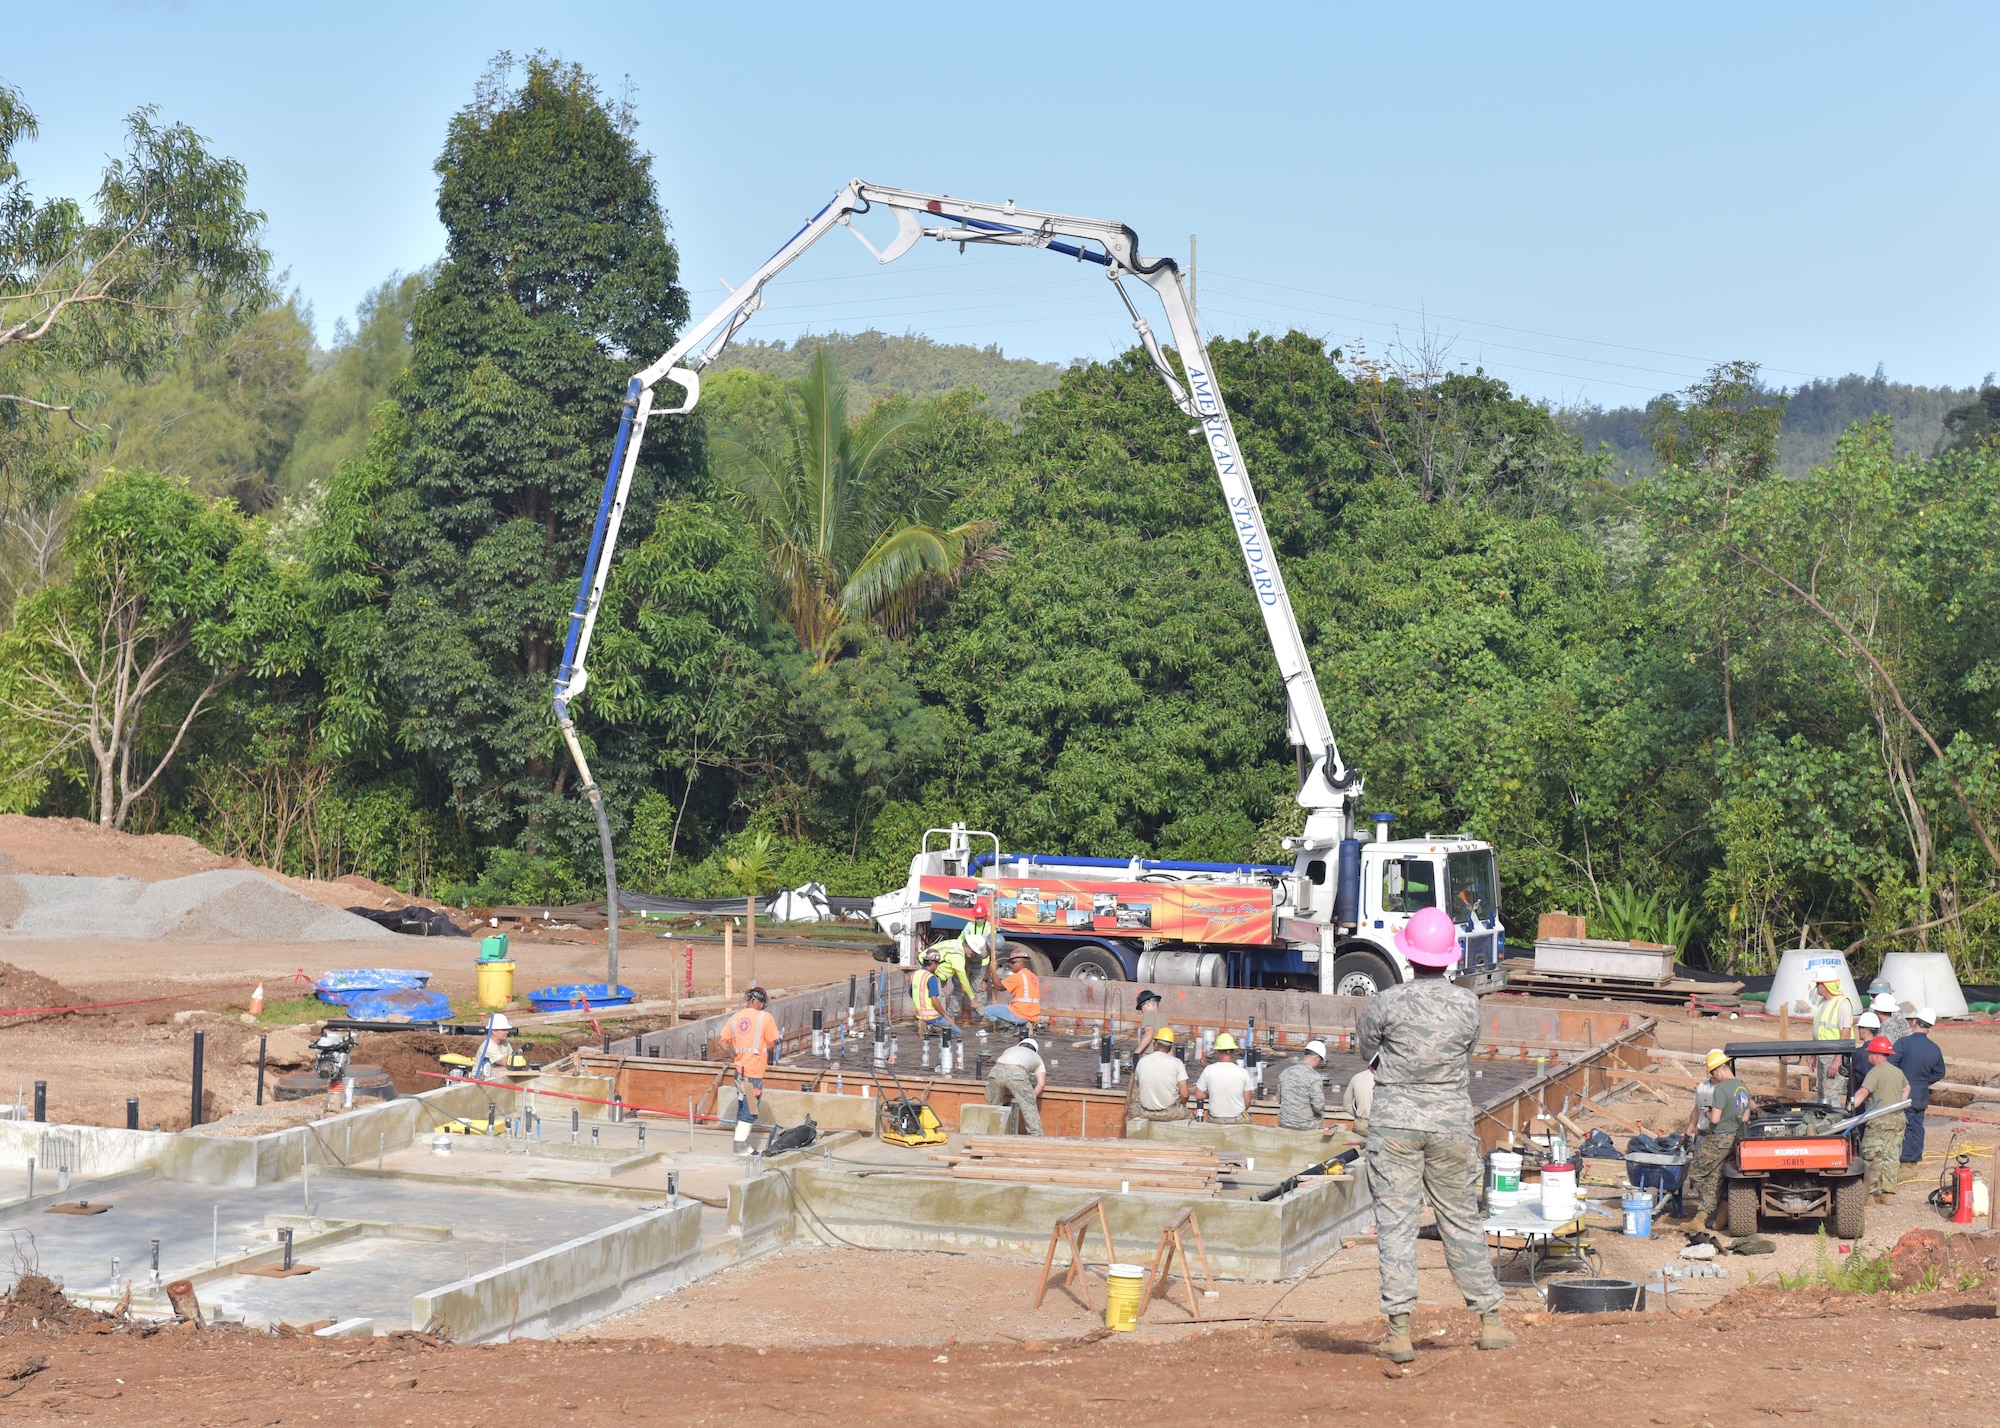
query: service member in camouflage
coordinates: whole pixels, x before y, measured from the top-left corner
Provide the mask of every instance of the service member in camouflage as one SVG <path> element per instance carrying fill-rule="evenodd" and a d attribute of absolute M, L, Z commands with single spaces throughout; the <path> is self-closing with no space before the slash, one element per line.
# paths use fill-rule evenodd
<path fill-rule="evenodd" d="M 1692 1218 L 1709 1229 L 1719 1228 L 1712 1222 L 1718 1208 L 1724 1168 L 1740 1137 L 1743 1121 L 1753 1101 L 1748 1086 L 1734 1075 L 1733 1062 L 1719 1049 L 1708 1052 L 1706 1064 L 1710 1079 L 1707 1098 L 1698 1097 L 1688 1133 L 1697 1140 L 1688 1175 L 1688 1186 L 1698 1198 Z M 1742 1228 L 1731 1225 L 1732 1234 L 1753 1234 L 1755 1227 Z"/>
<path fill-rule="evenodd" d="M 1500 1350 L 1515 1343 L 1499 1316 L 1503 1297 L 1492 1268 L 1476 1196 L 1481 1156 L 1473 1128 L 1469 1059 L 1477 1039 L 1480 1017 L 1476 994 L 1445 979 L 1444 972 L 1460 959 L 1455 927 L 1440 909 L 1421 909 L 1394 940 L 1416 971 L 1416 980 L 1387 988 L 1367 1003 L 1358 1020 L 1358 1051 L 1363 1058 L 1379 1057 L 1366 1148 L 1367 1177 L 1375 1211 L 1382 1305 L 1390 1330 L 1379 1351 L 1393 1362 L 1408 1363 L 1415 1357 L 1408 1326 L 1418 1295 L 1416 1244 L 1423 1201 L 1430 1200 L 1450 1271 L 1468 1306 L 1483 1318 L 1479 1348 Z"/>
<path fill-rule="evenodd" d="M 1883 1116 L 1865 1125 L 1861 1148 L 1871 1202 L 1884 1204 L 1893 1203 L 1899 1180 L 1899 1161 L 1905 1125 L 1895 1116 Z M 1896 1104 L 1909 1096 L 1909 1081 L 1900 1068 L 1890 1062 L 1894 1048 L 1885 1036 L 1876 1036 L 1866 1047 L 1872 1067 L 1862 1085 L 1849 1098 L 1849 1109 L 1858 1112 Z"/>
<path fill-rule="evenodd" d="M 1316 1039 L 1309 1042 L 1301 1059 L 1286 1068 L 1278 1077 L 1279 1108 L 1277 1121 L 1281 1129 L 1322 1132 L 1327 1105 L 1322 1070 L 1326 1051 L 1324 1043 Z"/>

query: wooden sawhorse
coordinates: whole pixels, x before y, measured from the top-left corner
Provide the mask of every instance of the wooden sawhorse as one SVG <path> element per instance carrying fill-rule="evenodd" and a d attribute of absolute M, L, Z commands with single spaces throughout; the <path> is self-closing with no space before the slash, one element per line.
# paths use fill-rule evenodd
<path fill-rule="evenodd" d="M 1154 1296 L 1167 1300 L 1165 1276 L 1170 1272 L 1177 1252 L 1191 1314 L 1196 1321 L 1200 1320 L 1198 1301 L 1191 1275 L 1189 1255 L 1183 1240 L 1183 1230 L 1191 1232 L 1199 1252 L 1207 1290 L 1213 1292 L 1214 1286 L 1206 1251 L 1193 1207 L 1189 1205 L 1163 1230 L 1145 1286 L 1137 1316 L 1142 1318 Z"/>
<path fill-rule="evenodd" d="M 1088 1281 L 1083 1272 L 1083 1242 L 1088 1230 L 1090 1218 L 1094 1214 L 1106 1245 L 1107 1265 L 1115 1261 L 1115 1250 L 1101 1198 L 1094 1198 L 1054 1224 L 1034 1303 L 1036 1309 L 1042 1305 L 1056 1250 L 1059 1243 L 1065 1242 L 1070 1246 L 1071 1258 L 1061 1287 L 1066 1290 L 1074 1283 L 1082 1282 L 1084 1306 L 1089 1309 Z"/>

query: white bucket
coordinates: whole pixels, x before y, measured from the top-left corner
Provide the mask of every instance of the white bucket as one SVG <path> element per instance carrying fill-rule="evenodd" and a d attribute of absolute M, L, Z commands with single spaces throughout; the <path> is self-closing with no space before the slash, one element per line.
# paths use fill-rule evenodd
<path fill-rule="evenodd" d="M 1496 1150 L 1489 1156 L 1489 1173 L 1487 1185 L 1487 1205 L 1489 1213 L 1515 1208 L 1521 1200 L 1520 1181 L 1523 1157 L 1518 1153 Z"/>
<path fill-rule="evenodd" d="M 1574 1164 L 1544 1165 L 1541 1174 L 1541 1213 L 1544 1220 L 1554 1223 L 1565 1222 L 1576 1217 L 1579 1209 L 1577 1172 Z"/>

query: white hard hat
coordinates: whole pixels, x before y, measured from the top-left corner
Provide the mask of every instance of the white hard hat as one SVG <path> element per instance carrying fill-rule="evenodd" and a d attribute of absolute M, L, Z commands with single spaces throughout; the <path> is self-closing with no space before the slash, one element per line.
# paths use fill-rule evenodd
<path fill-rule="evenodd" d="M 1877 994 L 1871 1001 L 1871 1010 L 1876 1012 L 1893 1015 L 1898 1009 L 1897 999 L 1891 994 Z"/>
<path fill-rule="evenodd" d="M 1937 1016 L 1933 1008 L 1926 1006 L 1917 1009 L 1913 1015 L 1914 1020 L 1929 1025 L 1934 1025 L 1937 1020 Z"/>
<path fill-rule="evenodd" d="M 513 1025 L 508 1017 L 503 1013 L 495 1013 L 491 1018 L 489 1024 L 489 1030 L 511 1030 Z"/>
<path fill-rule="evenodd" d="M 1870 1029 L 1879 1028 L 1882 1024 L 1880 1016 L 1871 1009 L 1857 1018 L 1856 1025 Z"/>
<path fill-rule="evenodd" d="M 1304 1049 L 1307 1054 L 1316 1055 L 1324 1059 L 1327 1055 L 1327 1049 L 1323 1041 L 1316 1039 L 1307 1042 Z"/>

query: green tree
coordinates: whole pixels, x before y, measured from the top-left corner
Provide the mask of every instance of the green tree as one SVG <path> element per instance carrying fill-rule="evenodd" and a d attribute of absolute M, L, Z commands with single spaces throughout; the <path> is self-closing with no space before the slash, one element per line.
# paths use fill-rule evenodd
<path fill-rule="evenodd" d="M 562 799 L 570 767 L 554 745 L 548 696 L 629 372 L 668 346 L 687 309 L 648 160 L 581 70 L 536 54 L 519 71 L 503 56 L 453 123 L 437 166 L 447 253 L 415 305 L 410 369 L 398 379 L 367 458 L 340 469 L 321 512 L 316 570 L 345 673 L 335 694 L 343 740 L 388 739 L 435 771 L 458 814 L 481 839 L 518 839 L 527 851 L 546 851 L 592 833 L 588 816 Z M 676 422 L 654 422 L 625 520 L 646 529 L 668 481 L 692 463 Z M 601 722 L 586 726 L 599 774 L 619 808 L 643 788 L 650 759 L 642 740 Z"/>
<path fill-rule="evenodd" d="M 110 378 L 95 416 L 103 438 L 102 452 L 92 463 L 98 470 L 151 470 L 186 481 L 197 493 L 229 497 L 247 512 L 260 513 L 277 504 L 280 475 L 305 415 L 313 342 L 309 326 L 295 298 L 257 314 L 216 346 L 197 348 L 145 383 Z"/>
<path fill-rule="evenodd" d="M 260 533 L 227 502 L 210 501 L 155 473 L 114 473 L 80 499 L 65 550 L 69 576 L 27 597 L 14 628 L 0 642 L 0 714 L 7 726 L 4 772 L 9 802 L 20 808 L 33 802 L 51 773 L 63 769 L 83 785 L 93 814 L 105 827 L 120 828 L 186 747 L 193 729 L 227 683 L 245 669 L 273 673 L 306 657 L 293 600 L 262 551 Z"/>
<path fill-rule="evenodd" d="M 946 527 L 944 511 L 955 490 L 943 480 L 898 488 L 889 454 L 922 414 L 919 408 L 884 401 L 857 422 L 848 420 L 847 381 L 823 351 L 787 394 L 782 445 L 751 432 L 719 437 L 711 444 L 717 473 L 747 508 L 764 543 L 783 617 L 816 666 L 823 668 L 833 659 L 856 623 L 907 624 L 913 606 L 1002 554 L 989 544 L 992 526 L 976 520 Z"/>
<path fill-rule="evenodd" d="M 161 126 L 152 107 L 128 116 L 126 152 L 110 161 L 90 207 L 68 197 L 35 201 L 14 158 L 16 146 L 39 132 L 22 92 L 0 82 L 0 510 L 11 536 L 37 537 L 44 553 L 51 543 L 50 504 L 82 478 L 88 445 L 87 413 L 97 379 L 111 372 L 139 382 L 192 343 L 214 343 L 266 307 L 268 255 L 257 242 L 264 215 L 246 206 L 246 174 L 240 163 L 211 154 L 204 139 L 183 125 Z M 19 551 L 0 552 L 18 585 Z"/>
<path fill-rule="evenodd" d="M 280 496 L 301 497 L 328 483 L 341 463 L 365 456 L 373 410 L 389 397 L 392 383 L 410 365 L 410 328 L 416 303 L 426 284 L 425 274 L 394 275 L 362 300 L 351 329 L 343 318 L 336 323 L 330 363 L 312 376 L 303 393 L 303 408 L 296 431 L 275 479 Z"/>

